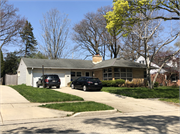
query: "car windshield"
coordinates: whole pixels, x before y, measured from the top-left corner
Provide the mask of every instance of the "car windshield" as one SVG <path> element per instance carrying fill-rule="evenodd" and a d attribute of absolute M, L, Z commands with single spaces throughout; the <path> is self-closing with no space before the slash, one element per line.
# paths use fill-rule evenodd
<path fill-rule="evenodd" d="M 97 78 L 89 78 L 86 80 L 90 81 L 94 81 L 92 82 L 97 81 L 99 82 L 100 80 Z"/>
<path fill-rule="evenodd" d="M 58 79 L 60 78 L 56 75 L 49 75 L 48 78 L 53 79 Z"/>

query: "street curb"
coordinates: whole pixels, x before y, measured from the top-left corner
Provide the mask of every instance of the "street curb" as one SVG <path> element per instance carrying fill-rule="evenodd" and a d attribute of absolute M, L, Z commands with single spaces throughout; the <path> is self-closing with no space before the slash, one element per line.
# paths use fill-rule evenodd
<path fill-rule="evenodd" d="M 79 112 L 72 115 L 71 117 L 80 117 L 89 116 L 100 115 L 113 114 L 118 112 L 118 110 L 116 109 L 112 110 L 109 110 L 97 111 L 81 112 Z"/>

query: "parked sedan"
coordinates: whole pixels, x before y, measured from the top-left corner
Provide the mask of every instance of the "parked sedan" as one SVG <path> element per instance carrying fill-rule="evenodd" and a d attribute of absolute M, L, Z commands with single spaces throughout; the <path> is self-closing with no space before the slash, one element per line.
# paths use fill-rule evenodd
<path fill-rule="evenodd" d="M 54 74 L 47 74 L 45 75 L 40 77 L 38 81 L 36 83 L 37 87 L 42 86 L 43 86 L 43 80 L 44 82 L 44 88 L 48 87 L 51 88 L 52 86 L 56 86 L 56 88 L 60 88 L 61 82 L 61 80 L 60 80 L 58 75 Z"/>
<path fill-rule="evenodd" d="M 79 89 L 83 89 L 84 91 L 91 90 L 95 90 L 100 91 L 102 89 L 102 85 L 101 81 L 97 78 L 87 77 L 79 77 L 79 78 L 72 82 L 71 84 L 71 88 L 74 89 L 75 88 Z"/>

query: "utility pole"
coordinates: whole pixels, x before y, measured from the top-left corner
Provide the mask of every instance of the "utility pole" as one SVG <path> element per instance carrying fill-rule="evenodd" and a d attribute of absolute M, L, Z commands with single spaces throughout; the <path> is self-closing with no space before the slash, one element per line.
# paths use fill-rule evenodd
<path fill-rule="evenodd" d="M 44 65 L 42 65 L 42 72 L 43 78 L 42 83 L 43 81 L 43 88 L 45 88 L 44 77 Z"/>

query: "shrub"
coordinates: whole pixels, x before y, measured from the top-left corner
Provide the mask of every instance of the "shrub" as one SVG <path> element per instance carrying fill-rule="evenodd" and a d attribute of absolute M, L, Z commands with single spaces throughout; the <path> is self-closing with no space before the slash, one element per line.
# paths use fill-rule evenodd
<path fill-rule="evenodd" d="M 135 87 L 143 87 L 144 85 L 144 80 L 139 79 L 135 79 L 134 81 L 133 79 L 132 86 Z"/>
<path fill-rule="evenodd" d="M 117 85 L 115 80 L 110 80 L 111 85 L 112 87 L 116 87 Z"/>
<path fill-rule="evenodd" d="M 154 87 L 158 87 L 159 85 L 158 81 L 157 83 L 156 81 L 154 84 Z"/>
<path fill-rule="evenodd" d="M 115 79 L 116 85 L 121 86 L 124 84 L 125 84 L 125 80 L 121 79 L 117 79 L 116 81 Z"/>
<path fill-rule="evenodd" d="M 102 81 L 102 86 L 105 87 L 107 86 L 107 80 L 102 80 L 101 83 Z"/>
<path fill-rule="evenodd" d="M 179 87 L 177 83 L 171 86 L 173 88 L 178 88 Z"/>
<path fill-rule="evenodd" d="M 126 81 L 124 85 L 126 86 L 124 87 L 130 87 L 131 83 L 130 81 Z"/>
<path fill-rule="evenodd" d="M 116 81 L 114 80 L 103 80 L 101 81 L 104 88 L 105 87 L 113 87 L 117 86 Z"/>

